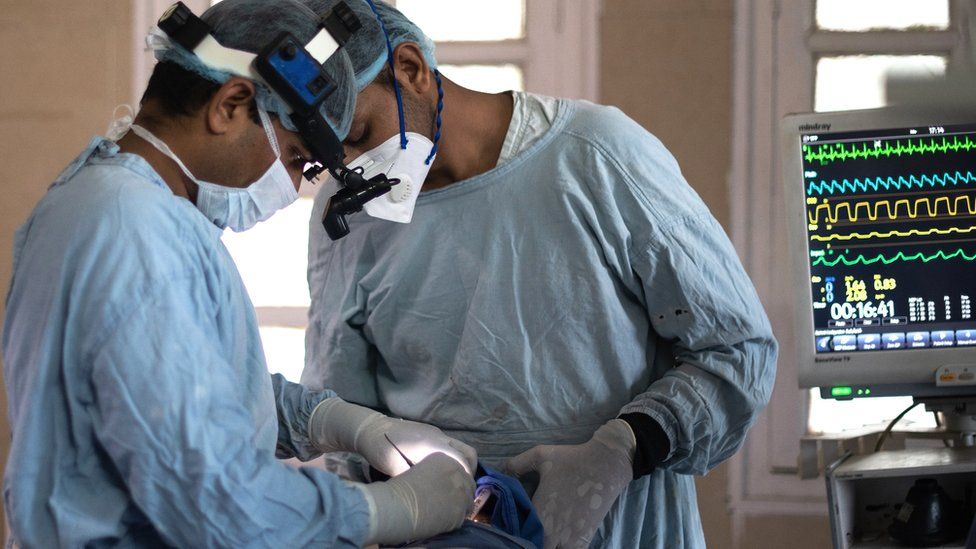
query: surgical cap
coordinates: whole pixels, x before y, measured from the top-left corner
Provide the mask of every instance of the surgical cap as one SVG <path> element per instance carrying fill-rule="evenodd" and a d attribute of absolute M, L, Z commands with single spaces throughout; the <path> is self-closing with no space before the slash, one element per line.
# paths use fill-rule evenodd
<path fill-rule="evenodd" d="M 418 44 L 429 66 L 435 70 L 437 66 L 434 54 L 434 42 L 398 10 L 379 0 L 372 0 L 377 12 L 375 14 L 366 0 L 301 0 L 319 17 L 324 16 L 341 1 L 345 2 L 352 10 L 362 25 L 361 29 L 354 34 L 343 48 L 351 61 L 355 85 L 353 97 L 348 100 L 335 94 L 326 101 L 335 103 L 329 107 L 331 112 L 339 112 L 341 104 L 344 108 L 348 108 L 341 120 L 343 127 L 348 128 L 351 122 L 355 105 L 355 96 L 376 78 L 388 61 L 387 43 L 384 34 L 384 27 L 393 49 L 405 42 L 413 42 Z M 381 27 L 377 14 L 382 21 Z"/>
<path fill-rule="evenodd" d="M 297 0 L 224 0 L 206 11 L 201 18 L 210 25 L 214 38 L 223 46 L 257 54 L 283 31 L 288 31 L 300 41 L 307 43 L 317 34 L 319 17 L 308 7 Z M 348 133 L 357 91 L 352 63 L 346 49 L 339 49 L 323 66 L 327 75 L 337 84 L 337 89 L 322 106 L 322 113 L 341 141 Z M 150 41 L 157 60 L 172 62 L 211 81 L 223 83 L 232 78 L 230 73 L 209 67 L 192 53 L 156 34 Z M 280 98 L 264 85 L 257 82 L 257 107 L 278 115 L 283 125 L 291 131 L 297 131 L 286 115 L 291 111 Z"/>

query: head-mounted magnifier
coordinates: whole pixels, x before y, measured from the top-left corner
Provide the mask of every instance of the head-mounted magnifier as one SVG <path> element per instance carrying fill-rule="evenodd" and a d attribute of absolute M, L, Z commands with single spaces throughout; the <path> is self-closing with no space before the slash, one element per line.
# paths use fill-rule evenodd
<path fill-rule="evenodd" d="M 321 112 L 322 103 L 336 90 L 336 85 L 323 68 L 323 64 L 342 47 L 361 26 L 353 11 L 343 1 L 336 5 L 330 12 L 320 19 L 316 36 L 306 44 L 287 31 L 281 33 L 257 54 L 222 46 L 212 35 L 210 26 L 180 1 L 168 8 L 157 24 L 172 41 L 195 55 L 207 66 L 262 83 L 281 99 L 290 111 L 288 115 L 314 160 L 303 173 L 306 180 L 313 181 L 326 169 L 340 183 L 340 190 L 329 200 L 323 219 L 323 225 L 331 240 L 337 240 L 348 234 L 349 230 L 345 216 L 360 211 L 365 203 L 388 192 L 399 181 L 380 174 L 368 180 L 363 178 L 361 170 L 349 170 L 343 162 L 344 156 L 342 144 Z"/>

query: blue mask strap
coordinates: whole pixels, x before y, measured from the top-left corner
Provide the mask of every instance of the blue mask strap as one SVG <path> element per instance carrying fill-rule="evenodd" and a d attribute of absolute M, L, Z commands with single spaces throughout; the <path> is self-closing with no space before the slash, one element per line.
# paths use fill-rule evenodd
<path fill-rule="evenodd" d="M 401 149 L 406 149 L 408 144 L 405 132 L 405 120 L 403 108 L 402 95 L 396 77 L 394 62 L 394 51 L 389 36 L 382 19 L 379 14 L 373 1 L 371 0 L 366 0 L 377 19 L 384 36 L 386 43 L 388 55 L 388 64 L 391 70 L 397 106 L 399 121 L 400 141 Z"/>
<path fill-rule="evenodd" d="M 441 136 L 443 101 L 444 95 L 441 76 L 438 70 L 434 69 L 435 80 L 437 84 L 438 100 L 436 114 L 436 128 L 433 140 L 433 146 L 429 155 L 425 160 L 425 164 L 429 165 L 436 154 Z"/>

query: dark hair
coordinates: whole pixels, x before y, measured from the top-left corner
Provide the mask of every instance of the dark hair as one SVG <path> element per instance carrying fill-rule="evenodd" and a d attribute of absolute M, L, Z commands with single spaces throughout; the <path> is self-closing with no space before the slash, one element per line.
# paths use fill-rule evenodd
<path fill-rule="evenodd" d="M 388 63 L 386 63 L 374 79 L 372 83 L 388 89 L 392 92 L 393 90 L 393 74 Z"/>
<path fill-rule="evenodd" d="M 141 100 L 142 105 L 151 100 L 157 104 L 163 116 L 173 118 L 184 116 L 192 116 L 205 106 L 220 88 L 221 84 L 205 78 L 170 61 L 161 61 L 155 66 Z M 257 114 L 256 101 L 251 100 L 251 118 L 260 125 L 260 120 Z"/>

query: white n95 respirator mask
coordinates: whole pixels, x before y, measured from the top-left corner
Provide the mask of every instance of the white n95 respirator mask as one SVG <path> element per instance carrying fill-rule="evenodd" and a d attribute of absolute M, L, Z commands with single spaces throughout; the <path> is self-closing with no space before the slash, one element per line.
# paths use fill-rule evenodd
<path fill-rule="evenodd" d="M 196 206 L 208 219 L 220 228 L 229 228 L 237 232 L 248 230 L 259 222 L 270 218 L 273 214 L 298 200 L 298 194 L 290 175 L 281 160 L 280 148 L 270 118 L 266 112 L 259 110 L 259 116 L 276 159 L 260 178 L 243 188 L 230 187 L 197 179 L 165 143 L 146 129 L 134 124 L 131 127 L 132 131 L 152 145 L 175 162 L 189 179 L 195 182 L 198 187 Z"/>
<path fill-rule="evenodd" d="M 412 132 L 406 132 L 407 147 L 401 148 L 401 134 L 395 135 L 380 145 L 363 154 L 348 164 L 348 168 L 353 170 L 362 169 L 363 178 L 368 180 L 378 174 L 384 174 L 389 178 L 400 179 L 389 192 L 365 203 L 363 208 L 370 217 L 408 224 L 412 219 L 415 204 L 434 158 L 430 153 L 433 148 L 433 143 L 423 135 Z"/>

